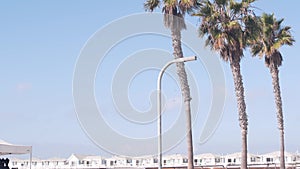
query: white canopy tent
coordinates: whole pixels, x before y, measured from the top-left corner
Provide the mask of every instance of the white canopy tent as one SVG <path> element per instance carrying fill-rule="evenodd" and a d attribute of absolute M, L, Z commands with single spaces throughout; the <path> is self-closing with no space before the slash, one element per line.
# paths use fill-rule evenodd
<path fill-rule="evenodd" d="M 30 169 L 31 169 L 32 157 L 32 146 L 15 145 L 10 143 L 8 143 L 0 139 L 0 155 L 18 154 L 30 154 Z"/>

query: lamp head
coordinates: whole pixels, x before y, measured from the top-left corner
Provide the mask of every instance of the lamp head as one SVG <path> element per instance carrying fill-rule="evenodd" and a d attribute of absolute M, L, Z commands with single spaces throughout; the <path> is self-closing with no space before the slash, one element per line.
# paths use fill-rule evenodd
<path fill-rule="evenodd" d="M 197 56 L 192 56 L 190 57 L 185 57 L 176 59 L 178 63 L 179 62 L 184 62 L 193 61 L 197 60 Z"/>

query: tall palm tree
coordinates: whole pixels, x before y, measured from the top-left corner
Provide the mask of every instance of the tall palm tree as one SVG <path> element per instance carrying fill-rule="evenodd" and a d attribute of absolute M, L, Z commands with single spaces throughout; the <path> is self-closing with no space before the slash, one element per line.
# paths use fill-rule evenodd
<path fill-rule="evenodd" d="M 205 36 L 207 37 L 206 44 L 210 46 L 212 50 L 219 52 L 220 56 L 225 62 L 229 62 L 232 72 L 234 82 L 237 104 L 239 120 L 239 124 L 241 129 L 242 141 L 242 150 L 241 169 L 247 169 L 247 140 L 248 120 L 246 112 L 246 107 L 244 95 L 244 90 L 242 77 L 240 67 L 240 62 L 243 55 L 243 51 L 246 47 L 249 40 L 254 37 L 255 31 L 254 31 L 257 26 L 256 17 L 251 9 L 251 3 L 256 0 L 243 0 L 240 2 L 236 2 L 233 0 L 203 0 L 199 12 L 194 16 L 199 16 L 200 18 L 199 32 L 201 37 Z"/>
<path fill-rule="evenodd" d="M 199 7 L 199 3 L 195 0 L 163 0 L 163 6 L 162 10 L 164 14 L 164 25 L 171 30 L 173 53 L 175 59 L 183 57 L 183 53 L 181 45 L 181 30 L 185 29 L 186 27 L 184 20 L 184 15 L 191 12 Z M 186 122 L 187 134 L 186 138 L 187 142 L 188 162 L 188 169 L 194 169 L 193 160 L 193 149 L 192 132 L 191 115 L 190 100 L 191 102 L 190 90 L 186 73 L 184 63 L 176 63 L 177 73 L 179 77 L 182 94 L 184 101 L 186 117 Z M 160 0 L 146 0 L 144 6 L 146 10 L 152 12 L 156 8 L 158 8 L 161 2 Z"/>
<path fill-rule="evenodd" d="M 251 47 L 251 51 L 254 56 L 259 55 L 259 57 L 264 57 L 266 66 L 269 68 L 272 78 L 273 89 L 277 111 L 278 128 L 280 132 L 280 168 L 285 169 L 284 140 L 284 124 L 283 115 L 281 94 L 279 82 L 279 71 L 278 67 L 280 67 L 282 63 L 283 59 L 279 49 L 282 45 L 287 45 L 291 46 L 295 40 L 293 38 L 290 31 L 291 27 L 288 26 L 282 27 L 281 24 L 283 21 L 283 19 L 277 20 L 276 19 L 273 14 L 266 14 L 264 13 L 261 17 L 261 28 L 260 35 L 254 42 Z"/>

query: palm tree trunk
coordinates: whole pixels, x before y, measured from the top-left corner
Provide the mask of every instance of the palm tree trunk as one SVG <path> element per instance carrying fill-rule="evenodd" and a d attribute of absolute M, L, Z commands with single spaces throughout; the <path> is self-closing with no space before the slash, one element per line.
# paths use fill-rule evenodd
<path fill-rule="evenodd" d="M 279 80 L 279 75 L 278 77 L 279 72 L 278 68 L 276 65 L 272 64 L 271 66 L 270 64 L 270 71 L 272 78 L 273 90 L 275 98 L 275 102 L 277 110 L 277 114 L 278 128 L 280 132 L 280 169 L 285 169 L 285 161 L 284 148 L 285 150 L 284 141 L 284 124 L 282 106 L 282 102 L 280 89 Z"/>
<path fill-rule="evenodd" d="M 193 158 L 193 148 L 192 133 L 191 114 L 190 103 L 191 99 L 190 94 L 190 90 L 186 73 L 184 63 L 177 63 L 176 65 L 178 77 L 179 77 L 182 94 L 184 101 L 185 110 L 186 116 L 186 127 L 187 133 L 186 138 L 187 142 L 188 158 L 188 169 L 194 169 Z M 175 59 L 184 57 L 183 56 L 183 54 L 181 46 L 181 31 L 177 29 L 172 29 L 172 44 L 174 52 L 173 54 L 175 58 Z"/>
<path fill-rule="evenodd" d="M 247 169 L 247 131 L 248 121 L 246 111 L 246 107 L 244 94 L 244 90 L 241 72 L 240 71 L 240 62 L 238 61 L 232 61 L 230 64 L 233 76 L 235 89 L 236 95 L 237 103 L 239 118 L 239 124 L 241 128 L 242 142 L 241 165 L 241 169 Z"/>

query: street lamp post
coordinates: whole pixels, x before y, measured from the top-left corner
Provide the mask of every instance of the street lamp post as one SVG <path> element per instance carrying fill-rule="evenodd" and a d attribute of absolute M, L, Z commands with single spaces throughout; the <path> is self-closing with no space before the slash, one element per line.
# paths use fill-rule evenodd
<path fill-rule="evenodd" d="M 159 164 L 158 169 L 162 169 L 162 128 L 161 111 L 161 81 L 163 74 L 165 71 L 171 64 L 176 63 L 192 61 L 196 60 L 198 58 L 195 56 L 191 56 L 193 57 L 188 57 L 180 58 L 170 61 L 162 68 L 159 74 L 157 82 L 157 102 L 158 120 L 158 162 Z"/>

